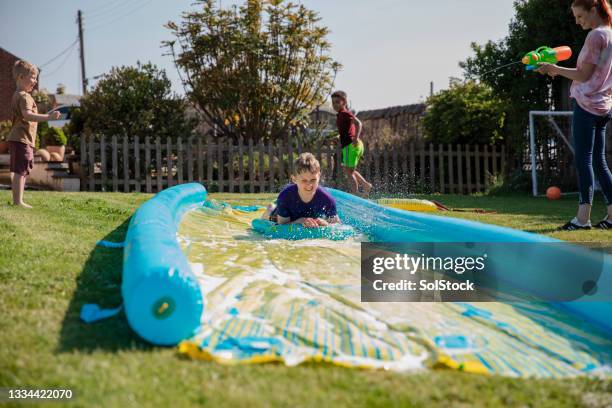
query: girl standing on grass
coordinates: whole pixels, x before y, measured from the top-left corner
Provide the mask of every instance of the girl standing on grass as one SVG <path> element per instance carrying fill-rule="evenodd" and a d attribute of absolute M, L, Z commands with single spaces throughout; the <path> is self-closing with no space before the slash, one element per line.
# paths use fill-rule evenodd
<path fill-rule="evenodd" d="M 592 207 L 595 175 L 599 181 L 607 208 L 607 216 L 595 226 L 602 229 L 612 229 L 612 175 L 607 165 L 605 144 L 607 123 L 612 117 L 612 12 L 606 0 L 573 0 L 571 8 L 577 23 L 585 30 L 590 30 L 578 58 L 576 68 L 566 68 L 544 63 L 540 65 L 538 72 L 552 76 L 559 75 L 572 80 L 570 97 L 573 98 L 573 119 L 572 128 L 579 189 L 579 205 L 577 216 L 560 228 L 571 231 L 591 228 L 590 216 Z"/>

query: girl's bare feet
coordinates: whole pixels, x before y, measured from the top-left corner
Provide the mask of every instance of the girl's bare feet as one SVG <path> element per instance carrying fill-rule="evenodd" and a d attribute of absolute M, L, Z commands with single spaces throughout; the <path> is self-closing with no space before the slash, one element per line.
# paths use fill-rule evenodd
<path fill-rule="evenodd" d="M 368 197 L 372 188 L 373 187 L 371 183 L 367 182 L 367 183 L 363 185 L 363 197 Z"/>

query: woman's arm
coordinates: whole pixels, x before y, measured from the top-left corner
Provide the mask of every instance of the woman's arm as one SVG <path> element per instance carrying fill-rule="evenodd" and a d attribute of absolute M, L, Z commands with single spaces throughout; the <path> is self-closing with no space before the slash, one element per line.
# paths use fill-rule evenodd
<path fill-rule="evenodd" d="M 562 67 L 552 64 L 545 63 L 541 63 L 536 71 L 542 74 L 547 74 L 552 77 L 559 75 L 574 81 L 580 82 L 584 82 L 588 81 L 591 77 L 596 67 L 596 65 L 588 63 L 583 63 L 581 69 L 575 68 L 568 68 Z"/>

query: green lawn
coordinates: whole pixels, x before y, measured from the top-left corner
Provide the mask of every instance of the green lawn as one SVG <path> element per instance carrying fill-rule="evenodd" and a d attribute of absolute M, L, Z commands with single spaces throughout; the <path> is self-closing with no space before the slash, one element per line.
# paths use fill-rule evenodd
<path fill-rule="evenodd" d="M 414 374 L 354 370 L 318 365 L 289 368 L 279 365 L 222 366 L 212 363 L 185 360 L 177 355 L 176 349 L 152 347 L 138 339 L 131 331 L 123 315 L 90 325 L 81 323 L 78 316 L 82 304 L 92 302 L 108 307 L 120 304 L 121 250 L 94 247 L 99 239 L 122 241 L 132 212 L 151 196 L 143 194 L 26 192 L 26 200 L 36 208 L 29 210 L 8 206 L 10 192 L 0 190 L 0 387 L 70 388 L 76 393 L 76 401 L 69 406 L 191 406 L 195 405 L 253 407 L 276 406 L 411 406 L 428 407 L 433 406 L 612 407 L 612 380 L 576 379 L 559 381 L 489 377 L 446 371 L 430 371 Z M 523 229 L 573 241 L 611 241 L 612 234 L 600 230 L 569 233 L 552 232 L 554 228 L 572 217 L 576 207 L 575 197 L 554 202 L 522 196 L 499 197 L 442 195 L 434 197 L 450 207 L 487 209 L 499 214 L 446 213 L 450 215 Z M 273 195 L 222 195 L 212 196 L 223 201 L 246 203 L 268 203 Z M 604 214 L 603 204 L 595 207 L 596 220 Z"/>

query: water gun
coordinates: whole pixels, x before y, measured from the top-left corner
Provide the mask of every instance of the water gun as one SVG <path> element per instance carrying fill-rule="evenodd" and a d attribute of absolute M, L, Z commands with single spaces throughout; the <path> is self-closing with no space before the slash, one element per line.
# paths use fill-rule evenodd
<path fill-rule="evenodd" d="M 537 69 L 540 63 L 548 63 L 552 64 L 569 59 L 572 55 L 572 51 L 570 47 L 566 46 L 562 46 L 554 48 L 544 46 L 528 53 L 522 58 L 521 62 L 526 65 L 526 69 L 528 71 Z"/>

